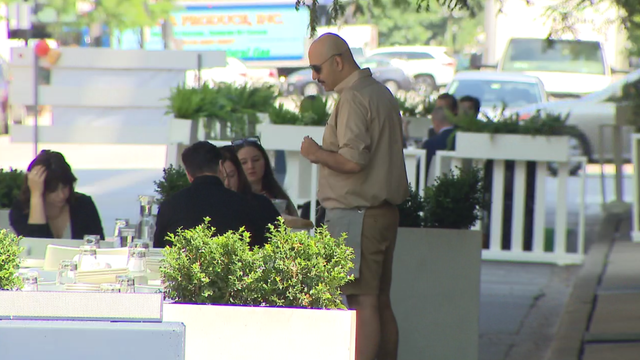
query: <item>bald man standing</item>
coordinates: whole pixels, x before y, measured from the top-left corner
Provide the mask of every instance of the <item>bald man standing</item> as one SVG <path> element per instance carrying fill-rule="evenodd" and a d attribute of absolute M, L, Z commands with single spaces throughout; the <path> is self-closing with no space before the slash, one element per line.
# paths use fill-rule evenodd
<path fill-rule="evenodd" d="M 322 147 L 309 137 L 304 138 L 301 148 L 301 154 L 312 162 L 320 165 L 318 197 L 322 205 L 327 209 L 325 221 L 332 236 L 339 238 L 343 232 L 347 234 L 346 242 L 355 251 L 354 270 L 355 280 L 341 289 L 347 297 L 349 307 L 357 311 L 356 351 L 358 360 L 391 360 L 397 358 L 398 340 L 398 330 L 390 299 L 392 264 L 399 219 L 397 205 L 405 200 L 409 195 L 403 152 L 403 140 L 402 123 L 399 107 L 395 98 L 385 86 L 374 79 L 369 69 L 360 69 L 345 41 L 337 35 L 328 33 L 316 39 L 309 49 L 309 59 L 314 79 L 324 86 L 326 91 L 334 91 L 339 94 L 339 99 L 325 128 Z"/>

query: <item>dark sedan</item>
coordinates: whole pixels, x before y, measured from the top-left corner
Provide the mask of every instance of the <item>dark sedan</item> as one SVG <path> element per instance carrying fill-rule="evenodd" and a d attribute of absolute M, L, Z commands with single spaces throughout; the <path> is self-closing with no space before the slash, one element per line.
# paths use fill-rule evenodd
<path fill-rule="evenodd" d="M 367 58 L 358 62 L 362 68 L 370 68 L 374 78 L 387 86 L 394 95 L 400 90 L 409 91 L 412 89 L 412 81 L 410 77 L 405 74 L 403 70 L 390 64 L 388 60 L 377 58 Z M 312 69 L 303 69 L 290 74 L 284 84 L 284 89 L 285 95 L 300 95 L 304 96 L 324 94 L 324 89 L 320 84 L 312 79 Z"/>

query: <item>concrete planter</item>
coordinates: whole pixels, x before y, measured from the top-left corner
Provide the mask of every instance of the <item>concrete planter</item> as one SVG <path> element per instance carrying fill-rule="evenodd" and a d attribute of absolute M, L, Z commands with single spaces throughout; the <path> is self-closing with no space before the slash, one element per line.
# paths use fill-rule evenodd
<path fill-rule="evenodd" d="M 10 231 L 12 231 L 9 220 L 9 209 L 0 209 L 0 229 L 6 229 Z"/>
<path fill-rule="evenodd" d="M 56 126 L 40 126 L 38 130 L 38 139 L 40 143 L 53 144 L 125 144 L 152 145 L 189 144 L 204 138 L 204 131 L 199 121 L 193 121 L 189 119 L 181 119 L 171 118 L 163 126 L 94 126 L 90 125 Z M 25 125 L 11 125 L 11 143 L 28 143 L 33 142 L 34 136 L 33 126 Z"/>
<path fill-rule="evenodd" d="M 434 359 L 478 360 L 480 276 L 482 239 L 480 231 L 412 228 L 400 228 L 395 251 L 393 272 L 392 303 L 398 323 L 400 335 L 399 360 Z"/>
<path fill-rule="evenodd" d="M 569 136 L 536 136 L 524 135 L 457 132 L 455 139 L 456 148 L 455 146 L 456 157 L 474 159 L 512 160 L 531 161 L 568 162 L 570 157 L 569 150 Z"/>
<path fill-rule="evenodd" d="M 355 311 L 302 309 L 263 307 L 204 305 L 184 304 L 163 304 L 163 322 L 180 322 L 186 326 L 185 360 L 214 359 L 310 360 L 355 360 Z M 245 339 L 251 339 L 249 344 Z"/>

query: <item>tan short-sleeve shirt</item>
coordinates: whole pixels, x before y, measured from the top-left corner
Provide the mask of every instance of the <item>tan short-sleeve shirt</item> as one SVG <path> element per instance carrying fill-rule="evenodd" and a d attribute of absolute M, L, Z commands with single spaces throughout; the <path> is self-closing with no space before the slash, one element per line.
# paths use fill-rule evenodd
<path fill-rule="evenodd" d="M 335 88 L 340 97 L 325 128 L 322 144 L 323 149 L 336 152 L 361 166 L 363 170 L 355 174 L 342 174 L 320 165 L 318 197 L 322 205 L 327 209 L 338 208 L 370 207 L 377 206 L 386 201 L 396 205 L 403 202 L 409 194 L 403 151 L 402 121 L 396 99 L 385 86 L 374 79 L 369 69 L 363 69 L 354 73 Z"/>

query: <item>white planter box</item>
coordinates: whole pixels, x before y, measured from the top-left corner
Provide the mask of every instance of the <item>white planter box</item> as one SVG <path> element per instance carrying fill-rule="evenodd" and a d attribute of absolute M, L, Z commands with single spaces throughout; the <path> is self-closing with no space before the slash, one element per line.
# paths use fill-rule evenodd
<path fill-rule="evenodd" d="M 131 294 L 86 292 L 44 291 L 34 292 L 12 291 L 0 291 L 0 320 L 36 319 L 47 320 L 87 320 L 126 321 L 142 321 L 159 322 L 162 318 L 163 294 L 157 294 L 129 293 Z"/>
<path fill-rule="evenodd" d="M 306 126 L 286 125 L 264 124 L 260 124 L 257 128 L 263 147 L 268 150 L 276 150 L 297 151 L 299 152 L 301 144 L 305 136 L 311 136 L 318 144 L 322 144 L 322 140 L 325 126 Z"/>
<path fill-rule="evenodd" d="M 84 125 L 62 126 L 39 126 L 38 131 L 38 142 L 49 144 L 127 144 L 150 145 L 164 145 L 182 143 L 189 144 L 193 136 L 202 138 L 204 131 L 199 129 L 196 134 L 192 136 L 192 126 L 195 125 L 191 120 L 170 118 L 166 120 L 165 126 L 96 126 Z M 10 129 L 11 143 L 31 143 L 34 139 L 34 130 L 32 125 L 12 125 Z"/>
<path fill-rule="evenodd" d="M 434 359 L 477 360 L 478 355 L 481 249 L 482 245 L 481 232 L 468 230 L 427 229 L 415 228 L 400 228 L 395 250 L 391 299 L 399 328 L 399 360 Z"/>
<path fill-rule="evenodd" d="M 456 157 L 474 159 L 515 160 L 528 161 L 568 162 L 570 157 L 569 150 L 569 136 L 538 136 L 522 135 L 457 132 L 455 139 L 456 148 L 455 149 Z"/>
<path fill-rule="evenodd" d="M 428 117 L 403 117 L 408 123 L 408 128 L 409 136 L 413 138 L 427 138 L 429 129 L 432 127 L 432 120 Z"/>
<path fill-rule="evenodd" d="M 170 120 L 168 135 L 168 144 L 190 144 L 200 140 L 204 140 L 204 130 L 202 121 L 198 121 L 194 122 L 189 119 L 182 119 L 174 118 Z"/>
<path fill-rule="evenodd" d="M 5 229 L 11 231 L 12 231 L 9 220 L 9 209 L 0 209 L 0 229 Z"/>
<path fill-rule="evenodd" d="M 343 310 L 319 310 L 265 307 L 225 306 L 182 304 L 163 304 L 163 322 L 180 322 L 186 325 L 186 360 L 215 359 L 228 359 L 247 360 L 251 359 L 272 360 L 351 360 L 355 359 L 355 312 Z"/>
<path fill-rule="evenodd" d="M 165 360 L 184 360 L 185 326 L 179 323 L 86 321 L 69 321 L 5 320 L 0 322 L 0 359 L 66 359 L 70 358 L 98 360 L 135 360 L 142 359 Z"/>

